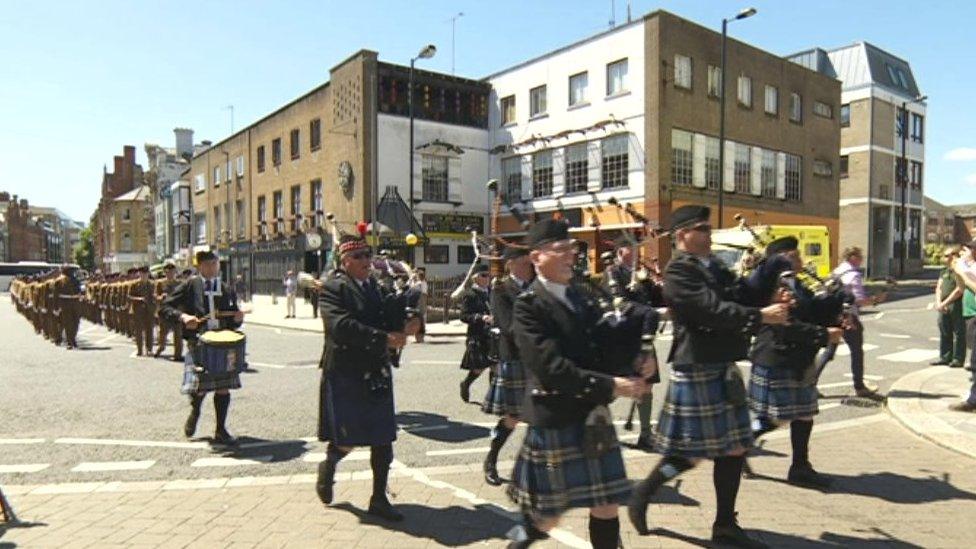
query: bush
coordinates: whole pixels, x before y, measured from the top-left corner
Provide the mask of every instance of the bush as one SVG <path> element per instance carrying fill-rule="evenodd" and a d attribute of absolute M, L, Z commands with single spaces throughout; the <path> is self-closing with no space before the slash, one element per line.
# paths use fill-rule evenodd
<path fill-rule="evenodd" d="M 948 246 L 941 244 L 926 244 L 924 249 L 925 255 L 925 263 L 928 265 L 933 265 L 938 266 L 942 265 L 942 255 Z"/>

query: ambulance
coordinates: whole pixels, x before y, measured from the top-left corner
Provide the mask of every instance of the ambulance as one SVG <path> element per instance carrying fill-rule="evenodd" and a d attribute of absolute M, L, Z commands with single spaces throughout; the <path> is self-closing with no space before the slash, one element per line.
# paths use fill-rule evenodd
<path fill-rule="evenodd" d="M 815 265 L 818 276 L 825 278 L 831 273 L 829 231 L 826 226 L 816 225 L 761 225 L 751 227 L 763 242 L 770 242 L 783 236 L 795 236 L 798 240 L 802 259 L 805 264 L 811 263 Z M 717 229 L 712 232 L 713 253 L 731 268 L 737 269 L 745 253 L 751 248 L 758 252 L 762 251 L 762 245 L 756 243 L 752 234 L 747 230 L 735 227 L 726 229 Z"/>

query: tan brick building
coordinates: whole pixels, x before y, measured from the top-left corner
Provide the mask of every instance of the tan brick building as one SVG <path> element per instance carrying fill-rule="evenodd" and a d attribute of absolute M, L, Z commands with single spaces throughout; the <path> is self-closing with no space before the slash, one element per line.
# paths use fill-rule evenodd
<path fill-rule="evenodd" d="M 133 267 L 149 265 L 151 259 L 148 252 L 154 229 L 148 187 L 144 185 L 142 167 L 135 162 L 135 146 L 124 146 L 123 155 L 114 157 L 113 171 L 103 170 L 103 178 L 99 205 L 90 219 L 94 242 L 96 267 L 106 272 L 120 272 Z"/>

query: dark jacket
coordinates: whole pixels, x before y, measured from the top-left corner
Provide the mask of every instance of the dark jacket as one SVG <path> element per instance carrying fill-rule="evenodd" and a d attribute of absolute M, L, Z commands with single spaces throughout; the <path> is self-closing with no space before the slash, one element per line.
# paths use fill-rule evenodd
<path fill-rule="evenodd" d="M 584 421 L 589 412 L 597 405 L 607 404 L 613 400 L 613 376 L 599 371 L 600 355 L 593 329 L 602 313 L 592 300 L 581 300 L 581 311 L 574 312 L 545 289 L 537 279 L 527 291 L 520 294 L 515 301 L 513 331 L 528 375 L 525 408 L 523 419 L 531 425 L 550 428 L 567 426 Z"/>
<path fill-rule="evenodd" d="M 815 295 L 800 284 L 793 288 L 796 304 L 791 313 L 789 325 L 763 325 L 760 329 L 751 349 L 750 358 L 754 363 L 766 366 L 791 368 L 800 371 L 811 365 L 819 349 L 828 343 L 828 333 L 825 327 L 811 323 L 818 305 Z"/>
<path fill-rule="evenodd" d="M 181 322 L 180 316 L 184 313 L 193 315 L 202 319 L 210 314 L 209 301 L 204 294 L 204 279 L 196 274 L 181 283 L 164 299 L 159 315 L 172 322 Z M 220 282 L 221 295 L 214 296 L 214 305 L 219 312 L 227 312 L 239 311 L 236 294 L 232 287 Z M 184 339 L 194 341 L 198 338 L 199 333 L 206 331 L 206 322 L 202 321 L 196 330 L 191 330 L 184 327 L 182 331 Z M 233 317 L 224 317 L 219 319 L 220 329 L 235 329 L 240 327 L 241 323 L 235 321 Z"/>
<path fill-rule="evenodd" d="M 462 300 L 461 309 L 460 320 L 468 325 L 466 334 L 468 339 L 477 338 L 486 342 L 489 334 L 490 325 L 484 322 L 483 316 L 492 314 L 489 303 L 490 297 L 487 291 L 478 290 L 473 287 L 464 293 Z"/>
<path fill-rule="evenodd" d="M 708 268 L 693 255 L 678 251 L 667 266 L 664 276 L 664 297 L 668 304 L 673 318 L 674 334 L 672 346 L 668 359 L 671 363 L 685 365 L 736 361 L 747 356 L 751 337 L 757 332 L 761 325 L 761 314 L 759 309 L 753 306 L 757 299 L 749 288 L 716 258 L 712 257 Z"/>
<path fill-rule="evenodd" d="M 499 350 L 500 360 L 507 362 L 519 360 L 520 356 L 513 329 L 514 323 L 514 307 L 516 299 L 523 290 L 515 280 L 510 276 L 505 278 L 492 289 L 490 300 L 491 312 L 495 324 L 500 331 Z"/>
<path fill-rule="evenodd" d="M 662 288 L 650 280 L 638 281 L 636 288 L 630 288 L 633 277 L 631 267 L 616 262 L 604 271 L 601 284 L 605 291 L 615 297 L 621 297 L 628 301 L 632 301 L 647 304 L 656 307 L 664 306 Z"/>

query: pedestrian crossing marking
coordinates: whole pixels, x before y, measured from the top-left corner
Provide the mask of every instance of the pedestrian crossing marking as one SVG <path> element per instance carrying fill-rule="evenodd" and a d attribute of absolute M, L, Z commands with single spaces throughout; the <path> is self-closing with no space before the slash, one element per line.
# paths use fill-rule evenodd
<path fill-rule="evenodd" d="M 846 344 L 838 346 L 836 353 L 837 356 L 850 356 L 850 348 Z M 865 352 L 871 351 L 879 348 L 877 344 L 864 343 L 862 346 L 862 350 Z"/>
<path fill-rule="evenodd" d="M 467 448 L 444 450 L 435 450 L 426 452 L 426 455 L 431 457 L 438 456 L 456 455 L 476 453 L 486 453 L 491 449 L 488 447 L 479 447 L 477 448 Z"/>
<path fill-rule="evenodd" d="M 879 356 L 879 360 L 883 360 L 895 362 L 908 362 L 912 363 L 930 360 L 939 356 L 939 351 L 934 349 L 906 349 L 906 350 Z"/>
<path fill-rule="evenodd" d="M 909 335 L 902 334 L 882 333 L 877 334 L 881 337 L 889 338 L 902 339 L 909 339 L 912 337 Z"/>
<path fill-rule="evenodd" d="M 132 446 L 141 447 L 155 447 L 185 449 L 209 449 L 210 445 L 205 442 L 180 442 L 158 441 L 121 440 L 105 439 L 80 438 L 58 438 L 53 443 L 60 444 L 97 445 Z"/>
<path fill-rule="evenodd" d="M 219 467 L 236 466 L 259 465 L 269 462 L 274 458 L 270 454 L 248 458 L 219 457 L 203 458 L 194 461 L 190 467 Z"/>
<path fill-rule="evenodd" d="M 864 374 L 862 378 L 873 381 L 879 381 L 884 379 L 884 376 L 869 374 Z M 850 373 L 845 373 L 844 376 L 849 378 L 853 378 L 853 375 Z"/>
<path fill-rule="evenodd" d="M 116 471 L 141 470 L 146 470 L 153 466 L 156 462 L 155 460 L 143 460 L 141 461 L 120 461 L 98 462 L 82 462 L 70 470 L 73 472 L 93 472 Z"/>
<path fill-rule="evenodd" d="M 370 459 L 370 453 L 369 449 L 364 451 L 355 451 L 351 452 L 344 457 L 342 461 L 365 461 Z M 304 455 L 302 459 L 303 462 L 312 463 L 320 463 L 326 459 L 326 453 L 322 452 L 309 452 Z"/>
<path fill-rule="evenodd" d="M 0 439 L 0 445 L 7 444 L 11 445 L 32 444 L 37 444 L 45 442 L 46 439 L 41 438 L 29 439 L 31 438 L 15 439 Z"/>
<path fill-rule="evenodd" d="M 11 465 L 0 465 L 0 473 L 4 474 L 23 473 L 33 473 L 41 471 L 48 468 L 51 464 L 13 464 Z"/>

